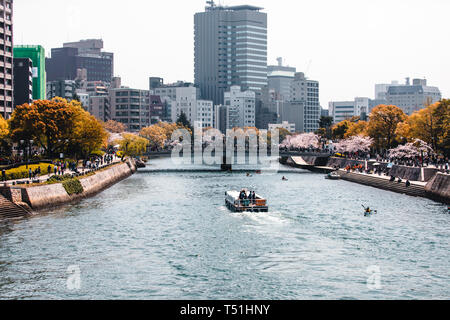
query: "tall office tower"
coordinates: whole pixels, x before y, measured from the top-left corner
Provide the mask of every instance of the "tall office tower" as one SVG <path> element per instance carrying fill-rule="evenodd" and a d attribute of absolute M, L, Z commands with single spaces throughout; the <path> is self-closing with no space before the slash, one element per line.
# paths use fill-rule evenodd
<path fill-rule="evenodd" d="M 73 80 L 78 77 L 80 69 L 86 69 L 86 81 L 103 81 L 109 83 L 112 81 L 114 70 L 114 53 L 102 52 L 103 44 L 102 40 L 92 39 L 94 40 L 82 40 L 78 42 L 64 44 L 63 48 L 55 48 L 51 50 L 51 58 L 46 59 L 46 68 L 48 81 L 61 80 Z"/>
<path fill-rule="evenodd" d="M 27 58 L 14 58 L 14 107 L 27 103 L 31 103 L 33 100 L 33 64 L 31 59 Z"/>
<path fill-rule="evenodd" d="M 319 82 L 314 80 L 310 80 L 305 77 L 304 73 L 295 73 L 295 77 L 292 83 L 291 92 L 291 102 L 297 103 L 298 102 L 303 102 L 304 110 L 304 132 L 313 132 L 319 129 L 319 124 L 321 113 L 321 108 L 319 100 Z M 297 128 L 298 131 L 298 125 Z"/>
<path fill-rule="evenodd" d="M 0 0 L 0 114 L 5 118 L 9 118 L 13 110 L 13 0 Z"/>
<path fill-rule="evenodd" d="M 267 14 L 260 11 L 264 8 L 246 5 L 228 7 L 215 5 L 214 1 L 208 1 L 209 6 L 205 8 L 205 12 L 195 13 L 195 84 L 200 88 L 203 99 L 212 100 L 216 106 L 224 103 L 224 94 L 231 86 L 238 85 L 244 90 L 253 90 L 258 98 L 263 87 L 267 85 Z"/>
<path fill-rule="evenodd" d="M 46 99 L 46 81 L 45 58 L 45 50 L 42 46 L 38 45 L 23 45 L 19 46 L 15 46 L 13 51 L 14 58 L 28 58 L 32 60 L 33 68 L 33 100 L 41 100 Z"/>
<path fill-rule="evenodd" d="M 33 63 L 30 58 L 14 58 L 14 107 L 19 106 L 26 103 L 31 103 L 33 100 Z"/>

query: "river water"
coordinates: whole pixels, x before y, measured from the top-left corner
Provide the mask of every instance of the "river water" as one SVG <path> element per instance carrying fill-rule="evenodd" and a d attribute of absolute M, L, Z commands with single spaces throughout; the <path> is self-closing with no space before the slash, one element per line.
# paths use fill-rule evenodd
<path fill-rule="evenodd" d="M 323 175 L 294 170 L 277 174 L 247 176 L 243 173 L 199 172 L 151 172 L 151 170 L 169 167 L 166 160 L 155 160 L 151 166 L 98 195 L 74 205 L 47 211 L 44 215 L 2 227 L 0 231 L 0 299 L 295 299 L 450 299 L 450 218 L 447 207 L 426 199 L 414 198 L 343 181 L 327 181 Z M 231 213 L 224 206 L 224 193 L 228 190 L 237 190 L 243 187 L 255 190 L 269 200 L 269 214 Z M 364 218 L 362 203 L 378 210 L 378 215 Z M 289 181 L 280 181 L 283 174 Z"/>

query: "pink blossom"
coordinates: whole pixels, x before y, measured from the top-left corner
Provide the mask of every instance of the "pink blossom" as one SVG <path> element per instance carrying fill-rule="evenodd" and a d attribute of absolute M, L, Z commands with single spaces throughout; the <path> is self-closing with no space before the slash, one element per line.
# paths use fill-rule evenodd
<path fill-rule="evenodd" d="M 293 136 L 287 136 L 285 140 L 280 144 L 280 147 L 291 148 L 319 148 L 319 144 L 320 138 L 319 136 L 313 133 L 302 133 L 304 134 L 300 134 Z"/>

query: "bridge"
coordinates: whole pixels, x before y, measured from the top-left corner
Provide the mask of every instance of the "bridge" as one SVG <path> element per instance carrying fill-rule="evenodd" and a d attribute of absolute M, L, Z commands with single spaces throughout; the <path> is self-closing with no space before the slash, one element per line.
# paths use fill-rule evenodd
<path fill-rule="evenodd" d="M 334 154 L 327 152 L 321 152 L 301 151 L 279 151 L 278 156 L 282 158 L 287 157 L 330 157 Z M 172 156 L 172 150 L 163 150 L 161 151 L 148 151 L 143 155 L 150 157 L 168 157 Z M 271 150 L 268 149 L 267 156 L 271 157 Z M 246 149 L 246 155 L 249 155 L 249 151 Z M 180 155 L 183 156 L 183 152 L 181 149 Z M 234 150 L 235 156 L 238 151 Z M 226 150 L 224 150 L 224 155 L 226 155 Z M 192 149 L 192 155 L 194 152 Z M 214 152 L 212 154 L 214 157 Z M 258 154 L 259 157 L 259 153 Z"/>
<path fill-rule="evenodd" d="M 293 157 L 314 157 L 326 159 L 334 155 L 328 152 L 304 151 L 287 151 L 281 150 L 275 155 L 284 160 L 283 163 L 285 163 L 288 158 Z M 224 147 L 222 158 L 222 162 L 221 166 L 224 171 L 232 170 L 232 159 Z M 172 155 L 172 150 L 150 151 L 150 150 L 144 155 L 150 158 L 171 157 Z M 270 149 L 268 149 L 266 154 L 261 154 L 258 152 L 255 153 L 258 159 L 261 159 L 261 157 L 272 157 L 272 153 Z M 245 150 L 245 159 L 246 163 L 250 158 L 250 154 L 249 150 Z M 239 151 L 234 149 L 234 160 L 239 159 Z M 190 156 L 194 157 L 196 154 L 192 148 Z M 183 157 L 183 150 L 180 150 L 179 157 Z M 314 167 L 305 163 L 304 167 Z M 198 150 L 203 157 L 204 148 L 202 151 Z M 215 157 L 215 150 L 211 154 L 212 157 Z"/>

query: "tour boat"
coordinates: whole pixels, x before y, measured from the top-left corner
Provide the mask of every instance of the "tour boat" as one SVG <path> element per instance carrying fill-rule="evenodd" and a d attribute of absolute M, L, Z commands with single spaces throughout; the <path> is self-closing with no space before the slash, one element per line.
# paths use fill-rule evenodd
<path fill-rule="evenodd" d="M 267 200 L 257 194 L 255 200 L 248 199 L 240 200 L 240 191 L 227 191 L 226 196 L 225 202 L 228 209 L 234 212 L 268 212 L 269 209 L 267 205 Z M 248 197 L 250 192 L 246 191 Z"/>
<path fill-rule="evenodd" d="M 335 180 L 339 180 L 341 178 L 339 174 L 337 172 L 333 172 L 331 173 L 330 173 L 325 177 L 326 179 Z"/>

